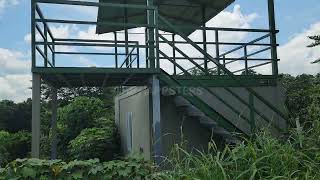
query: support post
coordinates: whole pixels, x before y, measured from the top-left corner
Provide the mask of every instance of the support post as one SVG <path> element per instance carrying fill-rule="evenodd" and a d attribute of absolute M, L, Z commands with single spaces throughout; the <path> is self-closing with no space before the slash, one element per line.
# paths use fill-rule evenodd
<path fill-rule="evenodd" d="M 31 156 L 34 158 L 39 158 L 40 156 L 40 122 L 40 106 L 41 86 L 41 79 L 40 74 L 33 73 L 32 78 L 32 147 Z"/>
<path fill-rule="evenodd" d="M 36 42 L 35 26 L 36 10 L 36 4 L 35 0 L 31 0 L 31 42 L 32 46 L 31 49 L 32 53 L 31 51 L 32 57 L 32 68 L 35 68 L 36 66 L 36 48 L 35 44 Z"/>
<path fill-rule="evenodd" d="M 125 28 L 124 33 L 125 31 L 125 50 L 126 58 L 129 54 L 129 45 L 128 43 L 129 39 L 129 35 L 128 28 L 129 27 L 125 26 Z M 125 25 L 126 25 L 127 25 L 128 21 L 128 14 L 127 10 L 128 11 L 126 7 L 124 11 L 124 15 Z M 128 67 L 130 62 L 129 63 L 129 59 L 126 59 L 126 67 Z M 127 0 L 125 0 L 125 4 L 127 4 Z"/>
<path fill-rule="evenodd" d="M 220 59 L 218 58 L 220 58 L 220 54 L 219 41 L 219 31 L 217 30 L 215 30 L 215 37 L 216 51 L 216 58 L 219 63 L 220 63 Z M 221 70 L 219 66 L 217 66 L 218 74 L 219 76 L 221 74 Z"/>
<path fill-rule="evenodd" d="M 137 47 L 137 67 L 139 70 L 140 66 L 140 49 L 141 48 Z"/>
<path fill-rule="evenodd" d="M 247 46 L 244 46 L 244 52 L 245 66 L 245 75 L 249 75 L 248 72 L 249 74 L 248 67 L 248 59 L 247 55 L 248 57 L 247 52 Z"/>
<path fill-rule="evenodd" d="M 56 40 L 52 39 L 53 44 L 52 47 L 53 50 L 52 55 L 52 64 L 55 68 L 56 64 L 56 58 L 55 45 L 55 41 Z"/>
<path fill-rule="evenodd" d="M 44 57 L 45 55 L 44 62 L 44 67 L 48 67 L 48 43 L 47 45 L 48 41 L 48 28 L 44 22 L 44 37 L 45 35 L 44 42 L 45 42 L 44 47 Z"/>
<path fill-rule="evenodd" d="M 152 85 L 151 94 L 152 92 L 150 99 L 151 99 L 150 103 L 151 102 L 150 108 L 151 108 L 150 112 L 151 112 L 153 135 L 153 148 L 154 156 L 156 164 L 160 164 L 161 163 L 162 151 L 162 142 L 161 137 L 162 139 L 161 130 L 161 123 L 160 112 L 161 114 L 160 107 L 160 85 L 159 81 L 156 76 L 157 75 L 153 75 L 151 81 L 151 87 Z"/>
<path fill-rule="evenodd" d="M 117 36 L 117 32 L 114 32 L 115 46 L 115 67 L 118 68 L 118 49 Z"/>
<path fill-rule="evenodd" d="M 51 125 L 52 136 L 51 145 L 51 159 L 53 160 L 57 159 L 57 89 L 56 87 L 52 87 L 52 97 L 51 106 L 52 110 Z"/>
<path fill-rule="evenodd" d="M 268 5 L 269 23 L 269 28 L 271 32 L 270 38 L 271 48 L 272 67 L 272 74 L 274 75 L 278 75 L 278 62 L 277 47 L 276 30 L 275 15 L 274 4 L 274 0 L 268 0 Z"/>
<path fill-rule="evenodd" d="M 202 8 L 202 21 L 203 31 L 202 29 L 203 37 L 203 48 L 206 53 L 207 51 L 207 41 L 206 26 L 206 19 L 205 21 L 206 15 L 206 8 L 204 5 Z M 207 72 L 208 68 L 208 61 L 206 57 L 204 55 L 204 68 Z"/>
<path fill-rule="evenodd" d="M 173 61 L 176 62 L 176 55 L 175 40 L 175 34 L 172 34 L 172 41 L 173 45 L 172 49 L 173 53 Z M 177 68 L 175 64 L 174 65 L 174 75 L 178 74 L 177 73 Z"/>
<path fill-rule="evenodd" d="M 153 69 L 155 68 L 155 34 L 154 30 L 156 29 L 153 27 L 155 24 L 155 14 L 154 10 L 147 10 L 147 19 L 148 25 L 152 26 L 150 27 L 148 27 L 147 30 L 147 40 L 149 45 L 148 48 L 148 57 L 150 68 Z M 147 0 L 147 6 L 153 6 L 154 4 L 154 0 Z"/>

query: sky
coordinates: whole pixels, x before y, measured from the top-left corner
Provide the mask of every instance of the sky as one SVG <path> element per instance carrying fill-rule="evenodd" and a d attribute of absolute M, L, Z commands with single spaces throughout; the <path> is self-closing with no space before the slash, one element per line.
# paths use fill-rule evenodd
<path fill-rule="evenodd" d="M 0 0 L 0 100 L 7 99 L 19 102 L 26 100 L 31 94 L 31 66 L 30 61 L 31 57 L 30 42 L 31 37 L 30 34 L 31 29 L 30 24 L 30 0 Z M 311 43 L 307 36 L 320 34 L 320 4 L 319 0 L 275 0 L 276 19 L 277 27 L 280 31 L 277 38 L 279 44 L 278 51 L 280 60 L 279 67 L 280 73 L 288 73 L 293 75 L 297 75 L 305 73 L 310 74 L 315 74 L 320 72 L 320 64 L 309 64 L 314 60 L 320 57 L 320 47 L 316 48 L 307 48 L 306 46 Z M 208 22 L 207 25 L 218 27 L 257 28 L 268 28 L 267 11 L 267 0 L 236 0 L 235 2 L 213 19 Z M 41 6 L 46 17 L 90 20 L 96 20 L 96 8 L 81 8 L 77 7 L 69 8 L 64 7 L 50 8 L 46 6 Z M 88 38 L 101 39 L 110 37 L 109 34 L 100 36 L 95 35 L 95 27 L 89 27 L 65 25 L 56 25 L 51 28 L 55 36 L 63 38 Z M 61 66 L 72 66 L 76 63 L 80 62 L 80 66 L 97 66 L 106 65 L 97 60 L 92 60 L 84 56 L 78 57 L 61 57 L 62 61 L 56 62 Z M 225 34 L 224 40 L 245 40 L 251 37 L 247 34 L 243 35 Z M 68 47 L 61 47 L 62 50 L 74 51 L 75 49 Z M 189 36 L 195 38 L 199 35 L 197 32 Z M 108 49 L 94 49 L 97 51 L 108 51 Z M 196 53 L 190 50 L 190 53 L 196 56 Z M 269 69 L 263 69 L 264 72 Z M 137 37 L 140 42 L 141 38 Z"/>

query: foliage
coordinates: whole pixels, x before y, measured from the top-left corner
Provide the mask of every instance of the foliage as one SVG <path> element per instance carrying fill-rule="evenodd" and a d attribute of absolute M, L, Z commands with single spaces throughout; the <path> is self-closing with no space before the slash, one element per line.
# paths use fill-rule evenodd
<path fill-rule="evenodd" d="M 0 131 L 0 167 L 9 162 L 13 161 L 14 159 L 27 157 L 27 156 L 30 151 L 31 137 L 30 133 L 27 132 L 9 133 L 5 131 Z"/>
<path fill-rule="evenodd" d="M 84 97 L 77 97 L 76 99 L 66 106 L 58 110 L 58 120 L 60 124 L 60 147 L 62 147 L 62 151 L 64 151 L 70 141 L 75 138 L 80 134 L 82 130 L 87 128 L 91 128 L 95 126 L 95 120 L 106 114 L 106 110 L 104 109 L 104 105 L 102 101 L 98 99 L 94 98 Z"/>
<path fill-rule="evenodd" d="M 309 40 L 310 39 L 315 41 L 311 44 L 307 46 L 309 47 L 313 47 L 318 46 L 320 45 L 320 35 L 316 36 L 309 36 Z"/>
<path fill-rule="evenodd" d="M 315 35 L 317 36 L 309 36 L 309 39 L 313 40 L 314 42 L 306 47 L 315 47 L 320 45 L 320 35 Z M 311 63 L 320 63 L 320 59 L 318 59 L 313 62 Z"/>
<path fill-rule="evenodd" d="M 314 144 L 308 148 L 298 148 L 299 141 L 292 138 L 292 141 L 283 142 L 274 138 L 268 132 L 261 132 L 256 138 L 247 141 L 234 147 L 227 146 L 223 151 L 218 151 L 214 143 L 210 143 L 208 152 L 200 152 L 192 154 L 186 151 L 178 146 L 174 149 L 175 153 L 174 157 L 168 161 L 173 169 L 168 171 L 160 172 L 154 175 L 155 179 L 183 179 L 220 180 L 235 179 L 239 180 L 256 179 L 320 179 L 320 159 L 319 153 L 320 147 L 319 143 L 316 145 Z M 302 140 L 311 143 L 315 142 L 314 140 L 306 138 Z"/>
<path fill-rule="evenodd" d="M 73 180 L 79 179 L 110 180 L 137 179 L 149 179 L 146 177 L 150 176 L 150 175 L 154 168 L 150 163 L 138 157 L 130 158 L 129 159 L 113 161 L 101 163 L 97 160 L 79 161 L 72 161 L 68 163 L 63 162 L 59 160 L 53 161 L 33 159 L 18 159 L 10 163 L 6 167 L 0 175 L 0 179 L 50 179 Z"/>
<path fill-rule="evenodd" d="M 84 129 L 76 138 L 71 141 L 68 148 L 72 157 L 72 158 L 80 160 L 85 160 L 93 158 L 98 158 L 104 161 L 112 160 L 119 151 L 119 141 L 117 137 L 117 132 L 115 126 L 108 126 L 110 127 L 98 128 L 92 128 Z"/>
<path fill-rule="evenodd" d="M 4 100 L 0 102 L 0 130 L 4 130 L 10 132 L 17 132 L 23 130 L 31 131 L 31 106 L 32 108 L 31 98 L 26 101 L 21 103 L 15 103 L 12 101 Z"/>
<path fill-rule="evenodd" d="M 283 75 L 281 80 L 286 90 L 286 105 L 289 111 L 291 121 L 291 127 L 294 127 L 297 119 L 306 127 L 310 127 L 310 124 L 312 120 L 308 111 L 313 103 L 316 99 L 316 95 L 318 98 L 320 95 L 320 74 L 316 75 L 317 76 L 307 75 L 304 74 L 296 77 L 289 75 Z"/>

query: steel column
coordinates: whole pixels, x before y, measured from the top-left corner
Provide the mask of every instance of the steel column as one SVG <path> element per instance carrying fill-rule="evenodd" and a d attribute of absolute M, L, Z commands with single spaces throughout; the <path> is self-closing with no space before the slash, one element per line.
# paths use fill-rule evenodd
<path fill-rule="evenodd" d="M 41 87 L 41 79 L 40 74 L 33 73 L 32 78 L 32 147 L 31 156 L 34 158 L 39 158 L 40 156 L 40 111 L 40 107 Z"/>
<path fill-rule="evenodd" d="M 150 106 L 150 110 L 152 121 L 152 127 L 153 131 L 152 135 L 153 139 L 152 138 L 153 146 L 153 152 L 156 164 L 160 165 L 162 158 L 162 143 L 161 124 L 161 120 L 160 101 L 160 83 L 156 76 L 154 75 L 153 74 L 151 81 L 151 93 L 150 102 L 151 102 Z"/>
<path fill-rule="evenodd" d="M 114 32 L 115 46 L 115 67 L 118 68 L 118 53 L 117 38 L 117 32 Z"/>
<path fill-rule="evenodd" d="M 52 94 L 51 106 L 52 110 L 51 125 L 52 136 L 51 145 L 51 158 L 52 160 L 57 159 L 57 102 L 57 89 L 56 87 L 52 87 Z"/>
<path fill-rule="evenodd" d="M 247 50 L 247 46 L 244 47 L 244 52 L 245 66 L 245 75 L 248 75 L 248 71 L 249 73 L 248 68 L 248 57 Z"/>
<path fill-rule="evenodd" d="M 174 48 L 175 46 L 175 34 L 172 34 L 172 42 L 174 47 L 172 47 L 173 55 L 173 61 L 176 62 L 176 49 Z M 174 68 L 174 75 L 178 74 L 177 73 L 177 68 L 175 64 L 173 64 Z"/>
<path fill-rule="evenodd" d="M 216 59 L 220 65 L 220 58 L 219 60 L 220 55 L 219 40 L 219 31 L 217 30 L 215 30 L 215 36 L 216 50 Z M 221 69 L 218 65 L 217 67 L 218 73 L 219 76 L 221 73 Z"/>
<path fill-rule="evenodd" d="M 271 48 L 272 67 L 272 74 L 274 75 L 278 75 L 278 62 L 277 47 L 276 30 L 275 15 L 274 4 L 274 0 L 268 0 L 268 5 L 269 23 L 269 28 L 271 32 L 270 38 Z"/>
<path fill-rule="evenodd" d="M 148 57 L 150 68 L 154 69 L 155 67 L 155 32 L 154 33 L 155 28 L 153 27 L 148 27 L 147 30 L 147 35 L 148 39 L 147 40 L 149 45 L 148 50 L 149 48 Z M 148 25 L 150 25 L 154 26 L 155 22 L 155 19 L 154 14 L 155 14 L 154 10 L 147 10 L 147 21 Z M 154 0 L 147 0 L 147 6 L 150 7 L 154 5 Z"/>
<path fill-rule="evenodd" d="M 31 45 L 32 43 L 31 47 L 32 61 L 32 68 L 36 67 L 36 46 L 35 44 L 36 40 L 35 36 L 36 36 L 35 32 L 36 34 L 36 25 L 35 21 L 36 15 L 36 4 L 35 0 L 32 0 L 31 3 Z"/>
<path fill-rule="evenodd" d="M 203 5 L 202 10 L 202 23 L 203 27 L 204 27 L 202 31 L 203 35 L 203 48 L 206 53 L 207 51 L 207 41 L 206 26 L 206 18 L 205 20 L 206 14 L 206 9 Z M 208 68 L 208 61 L 204 55 L 204 68 L 207 72 Z"/>

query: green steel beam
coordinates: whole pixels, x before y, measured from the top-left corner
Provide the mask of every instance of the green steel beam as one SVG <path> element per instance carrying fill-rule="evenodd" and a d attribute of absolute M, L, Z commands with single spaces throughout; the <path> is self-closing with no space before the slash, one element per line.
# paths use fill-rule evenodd
<path fill-rule="evenodd" d="M 111 21 L 109 22 L 105 21 L 101 22 L 93 21 L 89 21 L 71 20 L 51 19 L 40 19 L 36 18 L 35 21 L 38 22 L 49 23 L 66 24 L 75 24 L 86 25 L 90 25 L 105 26 L 103 25 L 109 26 L 113 26 L 130 28 L 143 27 L 153 28 L 156 26 L 154 25 L 145 24 L 129 23 L 116 23 Z"/>
<path fill-rule="evenodd" d="M 98 55 L 113 56 L 117 55 L 122 56 L 126 56 L 126 54 L 124 53 L 99 53 L 83 52 L 61 52 L 57 51 L 59 52 L 55 52 L 55 54 L 59 54 L 70 55 Z M 134 55 L 138 55 L 136 54 L 131 54 Z"/>
<path fill-rule="evenodd" d="M 134 4 L 129 4 L 111 3 L 91 2 L 85 1 L 80 1 L 62 0 L 37 0 L 35 1 L 39 3 L 56 4 L 72 5 L 83 6 L 87 6 L 102 7 L 106 7 L 123 8 L 139 9 L 154 10 L 157 8 L 153 6 L 138 5 Z"/>
<path fill-rule="evenodd" d="M 155 59 L 156 61 L 155 42 L 155 12 L 151 10 L 148 10 L 147 13 L 147 22 L 149 27 L 147 29 L 147 39 L 149 46 L 148 54 L 147 54 L 150 67 L 151 68 L 153 69 L 156 68 L 156 64 Z M 152 7 L 154 4 L 154 0 L 146 0 L 148 6 Z"/>
<path fill-rule="evenodd" d="M 90 74 L 124 74 L 128 73 L 143 74 L 156 74 L 160 73 L 160 70 L 158 69 L 142 68 L 136 69 L 138 68 L 132 68 L 128 69 L 124 68 L 94 68 L 74 67 L 62 67 L 48 68 L 40 67 L 36 67 L 32 69 L 32 72 L 42 74 Z"/>
<path fill-rule="evenodd" d="M 56 43 L 50 42 L 47 43 L 43 42 L 35 42 L 36 45 L 53 45 L 53 44 L 57 46 L 79 46 L 102 47 L 124 47 L 127 45 L 117 44 L 118 45 L 114 44 L 106 44 L 98 43 L 100 44 L 94 43 L 77 43 L 61 42 L 54 42 Z M 130 45 L 130 44 L 127 46 L 132 47 L 136 47 L 145 48 L 149 46 L 144 45 Z"/>
<path fill-rule="evenodd" d="M 277 45 L 276 32 L 275 14 L 274 5 L 274 0 L 268 0 L 268 8 L 269 22 L 269 26 L 271 34 L 270 39 L 270 44 L 272 45 L 271 52 L 271 56 L 273 60 L 272 63 L 272 71 L 273 75 L 278 75 L 278 59 L 277 50 L 276 43 Z"/>

